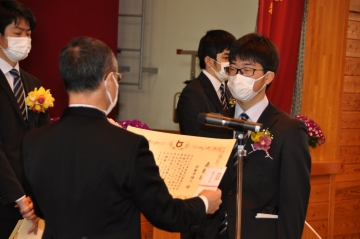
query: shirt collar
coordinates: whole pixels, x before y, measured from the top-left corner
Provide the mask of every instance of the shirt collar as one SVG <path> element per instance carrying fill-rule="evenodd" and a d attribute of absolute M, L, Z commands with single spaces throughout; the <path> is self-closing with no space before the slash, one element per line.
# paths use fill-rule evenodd
<path fill-rule="evenodd" d="M 202 69 L 202 71 L 209 79 L 213 86 L 216 91 L 218 91 L 221 85 L 221 82 L 217 79 L 204 69 Z"/>
<path fill-rule="evenodd" d="M 16 62 L 18 63 L 14 66 L 16 67 L 13 67 L 3 59 L 1 57 L 0 60 L 0 68 L 3 73 L 6 74 L 12 69 L 14 68 L 19 71 L 19 62 Z"/>
<path fill-rule="evenodd" d="M 69 107 L 82 107 L 93 108 L 103 112 L 106 114 L 106 110 L 105 112 L 104 110 L 92 105 L 84 104 L 70 104 Z"/>
<path fill-rule="evenodd" d="M 249 117 L 248 121 L 257 122 L 260 116 L 265 109 L 268 105 L 269 101 L 266 95 L 265 95 L 262 100 L 261 100 L 254 105 L 245 112 Z M 237 102 L 235 108 L 235 113 L 234 117 L 237 118 L 238 118 L 240 114 L 244 112 L 244 111 Z"/>

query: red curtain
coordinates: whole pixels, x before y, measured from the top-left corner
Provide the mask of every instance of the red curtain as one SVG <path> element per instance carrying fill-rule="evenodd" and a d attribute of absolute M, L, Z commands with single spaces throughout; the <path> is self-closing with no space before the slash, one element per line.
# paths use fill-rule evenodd
<path fill-rule="evenodd" d="M 68 105 L 68 97 L 60 77 L 59 70 L 59 54 L 61 50 L 72 38 L 80 36 L 88 36 L 99 39 L 106 43 L 116 54 L 117 50 L 118 24 L 118 18 L 119 0 L 94 1 L 82 0 L 41 1 L 27 0 L 18 0 L 33 11 L 37 21 L 37 25 L 32 34 L 32 49 L 27 58 L 19 63 L 22 68 L 40 79 L 45 89 L 51 89 L 52 96 L 55 98 L 54 107 L 49 110 L 51 117 L 59 117 Z"/>
<path fill-rule="evenodd" d="M 257 32 L 270 38 L 277 45 L 280 55 L 280 64 L 278 72 L 272 84 L 267 93 L 269 100 L 275 105 L 284 111 L 290 113 L 295 80 L 301 32 L 302 21 L 305 1 L 303 0 L 259 0 Z"/>

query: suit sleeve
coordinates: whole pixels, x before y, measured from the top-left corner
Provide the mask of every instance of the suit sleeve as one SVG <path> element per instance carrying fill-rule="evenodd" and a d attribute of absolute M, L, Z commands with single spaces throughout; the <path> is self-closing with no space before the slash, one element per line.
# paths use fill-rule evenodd
<path fill-rule="evenodd" d="M 278 234 L 277 238 L 287 238 L 300 239 L 302 234 L 308 203 L 310 192 L 310 178 L 311 158 L 309 152 L 307 130 L 304 124 L 297 121 L 288 132 L 286 139 L 285 139 L 281 155 L 282 159 L 281 168 L 280 189 L 279 212 L 279 220 L 277 232 Z"/>
<path fill-rule="evenodd" d="M 201 112 L 207 112 L 206 103 L 201 94 L 193 88 L 185 88 L 181 94 L 177 107 L 177 114 L 179 122 L 180 130 L 181 134 L 199 136 L 199 124 L 197 121 L 198 114 Z"/>
<path fill-rule="evenodd" d="M 178 232 L 182 231 L 197 230 L 201 222 L 205 220 L 206 215 L 204 202 L 198 197 L 183 200 L 179 199 L 173 199 L 159 173 L 159 169 L 155 163 L 153 155 L 149 150 L 147 140 L 141 136 L 134 153 L 134 159 L 130 170 L 129 183 L 129 190 L 132 192 L 130 196 L 135 204 L 149 221 L 156 227 L 164 230 Z"/>
<path fill-rule="evenodd" d="M 13 203 L 18 199 L 24 195 L 25 195 L 25 193 L 10 164 L 3 150 L 1 140 L 0 143 L 0 200 L 3 205 L 6 205 L 10 203 Z"/>

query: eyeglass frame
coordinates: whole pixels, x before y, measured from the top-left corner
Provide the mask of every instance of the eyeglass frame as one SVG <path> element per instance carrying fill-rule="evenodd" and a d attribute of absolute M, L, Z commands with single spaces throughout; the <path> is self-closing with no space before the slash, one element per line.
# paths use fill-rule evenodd
<path fill-rule="evenodd" d="M 235 68 L 237 67 L 228 66 L 223 68 L 225 69 L 224 70 L 227 75 L 231 76 L 235 76 L 240 72 L 241 75 L 244 75 L 244 72 L 242 70 L 246 68 L 247 69 L 251 70 L 254 72 L 250 75 L 246 75 L 246 77 L 250 77 L 254 75 L 255 73 L 255 71 L 264 71 L 264 69 L 258 69 L 249 67 Z M 236 73 L 234 75 L 230 75 L 229 72 L 230 72 L 230 68 L 232 68 L 236 69 Z M 229 71 L 226 70 L 229 69 Z"/>
<path fill-rule="evenodd" d="M 117 76 L 117 83 L 120 84 L 120 82 L 121 82 L 124 75 L 123 73 L 115 72 L 110 72 L 108 73 L 106 79 L 108 77 L 110 73 L 116 74 Z"/>

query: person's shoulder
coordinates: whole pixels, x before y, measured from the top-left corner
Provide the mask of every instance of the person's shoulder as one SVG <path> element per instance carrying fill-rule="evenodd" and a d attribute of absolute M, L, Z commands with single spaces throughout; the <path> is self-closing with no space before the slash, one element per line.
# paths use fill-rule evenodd
<path fill-rule="evenodd" d="M 304 123 L 302 121 L 297 119 L 293 117 L 287 113 L 280 109 L 277 110 L 279 110 L 279 114 L 282 119 L 289 122 L 289 123 L 294 124 L 300 124 Z"/>
<path fill-rule="evenodd" d="M 183 91 L 195 89 L 201 88 L 201 84 L 199 80 L 199 78 L 194 78 L 196 79 L 193 79 L 187 82 L 183 90 Z"/>
<path fill-rule="evenodd" d="M 122 139 L 124 139 L 131 144 L 138 141 L 145 139 L 145 137 L 143 136 L 132 132 L 119 126 L 118 126 L 111 124 L 106 124 L 106 127 L 107 125 L 109 131 L 107 133 L 113 137 L 118 137 Z"/>
<path fill-rule="evenodd" d="M 295 118 L 294 118 L 290 115 L 284 111 L 280 109 L 275 106 L 272 106 L 276 112 L 277 122 L 278 124 L 282 126 L 283 129 L 289 129 L 294 128 L 292 129 L 299 128 L 304 128 L 306 127 L 304 123 L 302 121 Z"/>
<path fill-rule="evenodd" d="M 204 88 L 205 88 L 207 88 L 210 83 L 211 86 L 211 82 L 210 81 L 205 74 L 201 72 L 199 76 L 196 78 L 188 82 L 186 86 L 184 88 L 181 93 L 183 96 L 185 95 L 191 98 L 193 97 L 197 97 L 203 94 Z M 204 87 L 204 83 L 206 86 Z M 182 98 L 181 94 L 180 97 L 181 98 Z M 209 81 L 206 83 L 204 82 Z"/>

